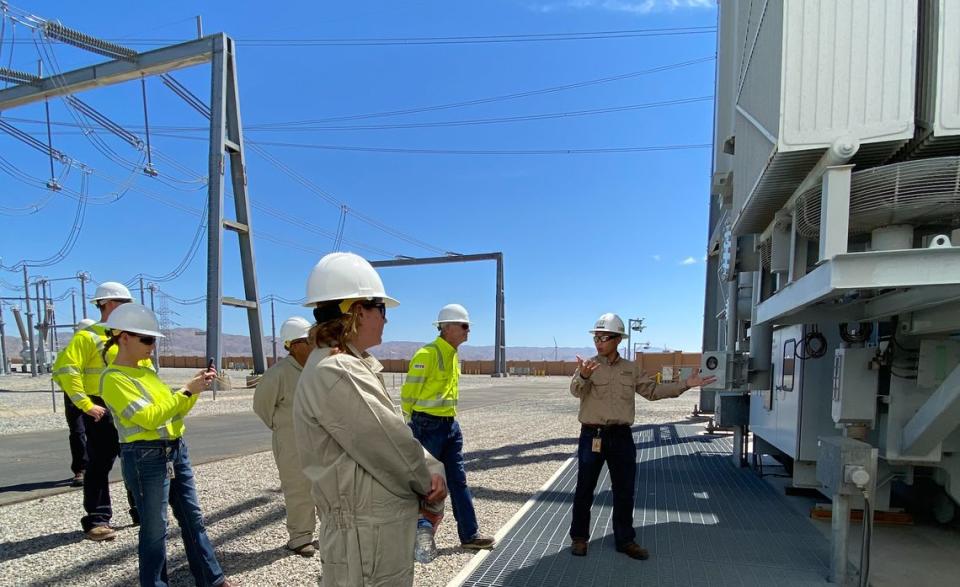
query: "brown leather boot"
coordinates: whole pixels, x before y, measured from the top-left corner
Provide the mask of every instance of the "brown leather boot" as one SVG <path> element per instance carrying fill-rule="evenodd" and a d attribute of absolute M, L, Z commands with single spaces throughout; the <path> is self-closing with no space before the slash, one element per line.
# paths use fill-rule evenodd
<path fill-rule="evenodd" d="M 622 546 L 616 548 L 617 551 L 625 554 L 631 558 L 639 560 L 645 560 L 649 558 L 649 552 L 644 548 L 634 542 L 630 542 Z"/>
<path fill-rule="evenodd" d="M 571 554 L 574 556 L 587 556 L 588 545 L 586 540 L 580 539 L 573 539 L 571 546 Z"/>

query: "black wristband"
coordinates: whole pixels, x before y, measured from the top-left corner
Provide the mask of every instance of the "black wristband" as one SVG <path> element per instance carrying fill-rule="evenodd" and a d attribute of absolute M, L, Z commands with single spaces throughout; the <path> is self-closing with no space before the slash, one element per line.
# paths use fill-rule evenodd
<path fill-rule="evenodd" d="M 188 389 L 185 388 L 180 392 L 188 398 L 192 397 L 192 392 Z"/>

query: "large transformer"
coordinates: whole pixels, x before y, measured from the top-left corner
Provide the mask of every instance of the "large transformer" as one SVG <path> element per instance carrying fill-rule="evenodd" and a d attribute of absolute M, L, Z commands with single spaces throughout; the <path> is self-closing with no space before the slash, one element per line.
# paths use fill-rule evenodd
<path fill-rule="evenodd" d="M 721 396 L 748 395 L 749 419 L 742 431 L 751 432 L 754 458 L 769 454 L 786 464 L 794 486 L 816 488 L 841 499 L 859 499 L 834 473 L 853 467 L 875 509 L 889 509 L 893 483 L 912 484 L 918 472 L 932 479 L 942 491 L 938 518 L 951 518 L 960 493 L 960 343 L 960 3 L 949 0 L 783 0 L 775 1 L 723 0 L 719 3 L 718 56 L 703 371 L 719 377 L 713 388 L 702 390 L 700 405 L 709 412 Z M 876 463 L 844 463 L 845 459 L 875 458 Z"/>

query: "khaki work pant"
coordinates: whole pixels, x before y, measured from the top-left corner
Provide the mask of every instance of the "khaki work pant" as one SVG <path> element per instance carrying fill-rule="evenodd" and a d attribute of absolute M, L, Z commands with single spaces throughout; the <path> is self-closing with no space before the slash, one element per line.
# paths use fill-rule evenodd
<path fill-rule="evenodd" d="M 314 532 L 316 528 L 317 514 L 311 492 L 311 483 L 303 473 L 292 426 L 288 428 L 281 428 L 273 432 L 273 452 L 277 466 L 286 508 L 286 524 L 289 536 L 287 548 L 296 549 L 313 541 Z"/>
<path fill-rule="evenodd" d="M 340 528 L 334 523 L 323 523 L 320 530 L 321 574 L 323 587 L 412 587 L 414 580 L 413 556 L 415 541 L 417 518 L 415 514 L 407 520 Z"/>

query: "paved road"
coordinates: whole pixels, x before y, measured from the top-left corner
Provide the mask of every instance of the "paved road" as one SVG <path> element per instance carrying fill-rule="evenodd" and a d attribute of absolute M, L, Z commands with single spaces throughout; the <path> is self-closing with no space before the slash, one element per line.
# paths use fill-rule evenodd
<path fill-rule="evenodd" d="M 78 489 L 69 488 L 69 453 L 66 430 L 46 431 L 0 436 L 0 506 Z M 270 450 L 271 434 L 252 412 L 224 415 L 187 417 L 187 436 L 193 465 Z M 520 385 L 501 385 L 469 389 L 461 391 L 460 410 L 469 410 L 539 393 L 544 388 L 557 386 L 556 381 L 528 380 Z M 116 481 L 121 479 L 120 466 L 116 464 L 111 473 L 111 480 Z"/>

